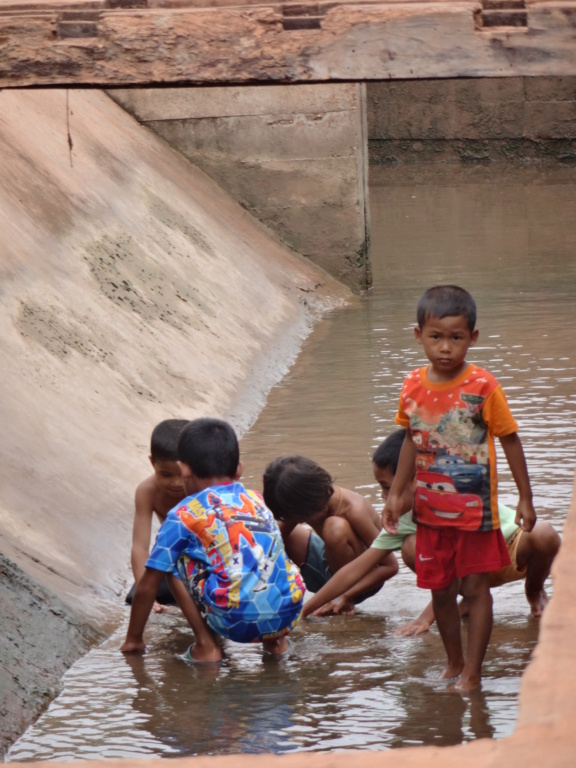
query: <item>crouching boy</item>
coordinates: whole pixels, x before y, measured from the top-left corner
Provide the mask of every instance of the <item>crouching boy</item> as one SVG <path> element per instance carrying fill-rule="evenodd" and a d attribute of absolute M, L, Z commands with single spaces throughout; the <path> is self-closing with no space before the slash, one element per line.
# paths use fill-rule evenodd
<path fill-rule="evenodd" d="M 120 650 L 124 652 L 142 652 L 145 647 L 143 634 L 161 578 L 166 574 L 173 592 L 194 633 L 194 643 L 186 653 L 191 662 L 219 662 L 222 658 L 221 638 L 243 643 L 262 641 L 265 653 L 282 654 L 288 650 L 287 635 L 300 619 L 305 588 L 297 568 L 287 557 L 277 524 L 260 496 L 234 480 L 239 467 L 239 449 L 236 434 L 228 423 L 210 417 L 190 421 L 179 436 L 178 455 L 187 497 L 169 512 L 158 533 L 156 542 L 134 596 L 126 639 Z"/>

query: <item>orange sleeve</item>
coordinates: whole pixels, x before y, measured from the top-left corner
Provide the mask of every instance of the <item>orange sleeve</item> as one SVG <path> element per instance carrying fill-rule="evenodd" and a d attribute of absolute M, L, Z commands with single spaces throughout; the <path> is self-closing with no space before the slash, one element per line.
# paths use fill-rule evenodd
<path fill-rule="evenodd" d="M 489 429 L 490 433 L 496 437 L 502 437 L 513 433 L 518 430 L 518 425 L 511 412 L 503 389 L 499 384 L 494 391 L 489 395 L 484 404 L 482 411 L 482 416 Z"/>
<path fill-rule="evenodd" d="M 405 412 L 403 408 L 402 399 L 402 393 L 399 398 L 398 410 L 394 420 L 396 424 L 406 428 L 410 428 L 410 423 L 409 416 Z"/>

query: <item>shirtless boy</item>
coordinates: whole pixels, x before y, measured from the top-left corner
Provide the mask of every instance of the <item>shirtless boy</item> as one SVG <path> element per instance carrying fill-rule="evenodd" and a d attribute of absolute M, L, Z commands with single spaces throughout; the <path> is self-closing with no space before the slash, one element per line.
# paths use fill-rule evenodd
<path fill-rule="evenodd" d="M 152 432 L 149 459 L 153 468 L 153 473 L 138 485 L 135 492 L 135 505 L 131 557 L 131 562 L 135 583 L 126 598 L 126 603 L 131 604 L 136 585 L 145 571 L 145 565 L 149 555 L 153 521 L 154 515 L 162 524 L 168 512 L 186 496 L 183 480 L 177 458 L 178 439 L 181 431 L 188 421 L 179 419 L 168 419 L 159 423 Z M 167 605 L 177 605 L 165 579 L 160 586 L 153 608 L 154 612 L 162 612 Z"/>
<path fill-rule="evenodd" d="M 266 467 L 263 480 L 264 500 L 278 522 L 288 555 L 300 568 L 307 590 L 317 593 L 342 568 L 366 552 L 380 531 L 381 523 L 377 512 L 365 498 L 356 492 L 334 485 L 329 473 L 312 460 L 298 455 L 277 458 Z M 331 613 L 354 613 L 356 604 L 375 594 L 387 580 L 397 573 L 398 565 L 394 554 L 386 553 L 352 585 L 332 606 Z"/>

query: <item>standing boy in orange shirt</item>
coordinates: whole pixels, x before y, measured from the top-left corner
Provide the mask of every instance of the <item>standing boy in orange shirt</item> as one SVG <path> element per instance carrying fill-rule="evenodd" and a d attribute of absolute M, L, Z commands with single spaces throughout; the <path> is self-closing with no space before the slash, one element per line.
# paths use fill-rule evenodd
<path fill-rule="evenodd" d="M 510 412 L 504 393 L 494 376 L 466 360 L 467 351 L 477 342 L 475 302 L 470 294 L 459 286 L 445 285 L 428 289 L 418 302 L 416 339 L 423 347 L 430 364 L 412 373 L 406 378 L 400 396 L 396 423 L 407 428 L 397 471 L 383 511 L 383 523 L 386 530 L 395 534 L 398 520 L 403 511 L 402 495 L 414 477 L 415 491 L 413 514 L 417 524 L 416 569 L 418 586 L 431 590 L 435 617 L 447 654 L 447 665 L 442 677 L 446 679 L 459 677 L 455 687 L 463 692 L 480 685 L 482 664 L 492 629 L 492 599 L 489 586 L 489 572 L 498 570 L 510 563 L 498 516 L 495 436 L 500 441 L 519 493 L 516 523 L 529 532 L 536 522 L 529 477 L 516 423 Z M 469 604 L 468 644 L 465 658 L 463 652 L 459 611 L 457 601 L 459 588 Z"/>

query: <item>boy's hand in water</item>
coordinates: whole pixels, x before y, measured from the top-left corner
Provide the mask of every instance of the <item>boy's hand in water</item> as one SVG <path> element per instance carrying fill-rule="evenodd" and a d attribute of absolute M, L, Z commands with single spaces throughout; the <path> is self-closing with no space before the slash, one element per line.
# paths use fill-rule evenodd
<path fill-rule="evenodd" d="M 429 631 L 431 625 L 429 622 L 420 618 L 418 618 L 400 626 L 394 631 L 394 635 L 408 637 L 417 636 L 426 632 Z"/>
<path fill-rule="evenodd" d="M 343 595 L 325 604 L 314 611 L 314 615 L 320 617 L 320 616 L 337 615 L 354 615 L 356 612 L 356 608 L 354 602 Z"/>
<path fill-rule="evenodd" d="M 126 653 L 144 653 L 145 649 L 145 644 L 143 640 L 135 641 L 126 640 L 123 644 L 120 649 L 121 652 Z"/>

